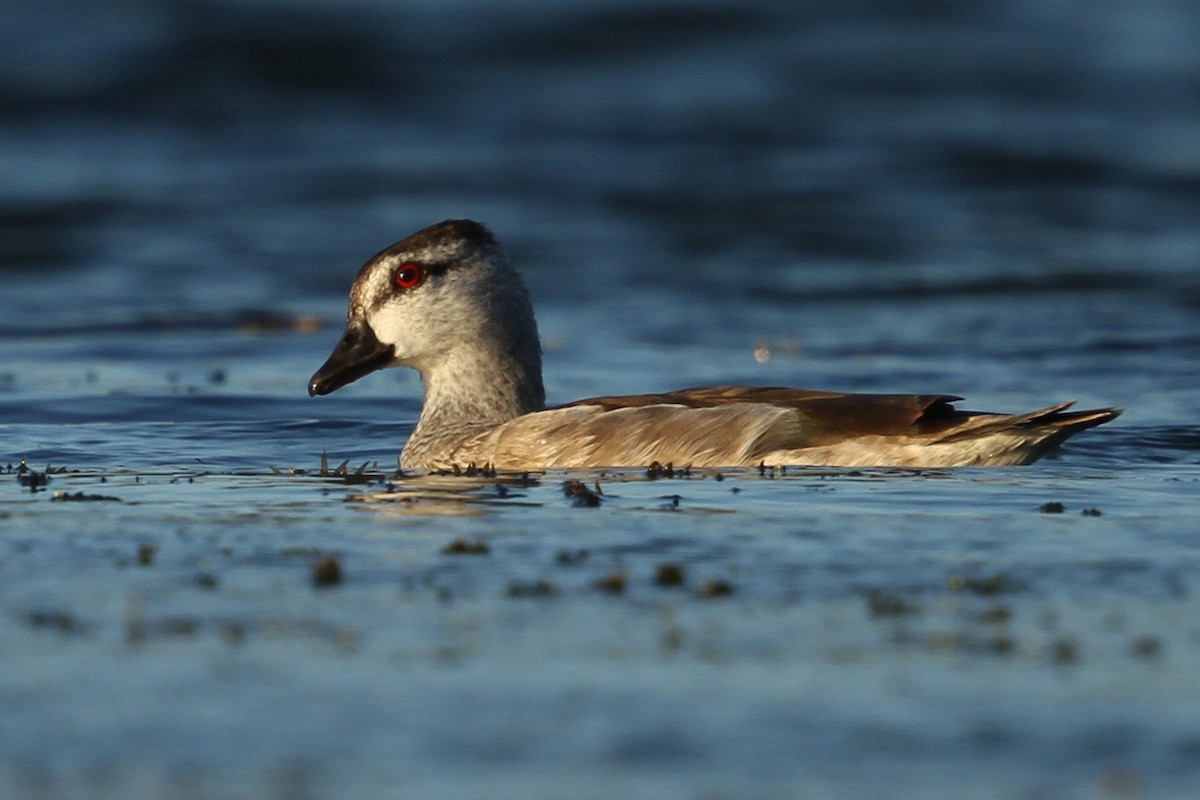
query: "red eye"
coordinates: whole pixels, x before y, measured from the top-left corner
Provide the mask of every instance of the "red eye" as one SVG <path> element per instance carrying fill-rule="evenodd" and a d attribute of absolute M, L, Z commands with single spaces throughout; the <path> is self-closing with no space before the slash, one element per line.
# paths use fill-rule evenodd
<path fill-rule="evenodd" d="M 422 268 L 419 264 L 411 262 L 407 262 L 398 267 L 394 274 L 394 282 L 396 286 L 402 289 L 412 289 L 421 283 L 424 277 L 424 273 Z"/>

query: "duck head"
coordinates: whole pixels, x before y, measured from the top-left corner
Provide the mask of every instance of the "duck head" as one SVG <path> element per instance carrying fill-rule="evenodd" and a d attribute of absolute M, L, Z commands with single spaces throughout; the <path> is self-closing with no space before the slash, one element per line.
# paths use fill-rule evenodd
<path fill-rule="evenodd" d="M 364 264 L 351 287 L 346 329 L 329 357 L 312 377 L 307 388 L 311 396 L 328 394 L 379 369 L 405 365 L 421 372 L 428 402 L 431 385 L 466 392 L 517 392 L 514 401 L 526 409 L 543 404 L 540 345 L 529 295 L 519 275 L 490 231 L 482 224 L 468 220 L 448 220 L 420 231 L 378 253 Z"/>

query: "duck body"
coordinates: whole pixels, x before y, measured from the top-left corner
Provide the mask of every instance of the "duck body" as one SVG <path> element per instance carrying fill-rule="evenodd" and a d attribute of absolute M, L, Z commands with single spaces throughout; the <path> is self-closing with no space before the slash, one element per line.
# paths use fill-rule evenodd
<path fill-rule="evenodd" d="M 957 410 L 950 395 L 851 394 L 771 387 L 702 387 L 655 394 L 589 398 L 553 408 L 545 408 L 539 337 L 528 292 L 494 236 L 481 224 L 467 220 L 450 220 L 424 229 L 374 256 L 362 267 L 352 287 L 346 332 L 308 386 L 311 395 L 327 394 L 378 369 L 401 365 L 418 369 L 425 389 L 421 416 L 401 455 L 401 467 L 437 470 L 485 464 L 501 470 L 646 466 L 654 462 L 695 467 L 779 465 L 942 467 L 1029 464 L 1055 448 L 1074 433 L 1115 419 L 1120 409 L 1069 410 L 1069 402 L 1019 415 Z"/>
<path fill-rule="evenodd" d="M 699 467 L 778 465 L 946 467 L 988 465 L 999 466 L 1031 463 L 1077 430 L 1108 420 L 1110 411 L 1067 412 L 1068 403 L 1021 415 L 993 414 L 955 410 L 949 396 L 832 394 L 788 389 L 715 386 L 682 390 L 661 395 L 595 398 L 524 415 L 462 439 L 458 445 L 433 457 L 404 449 L 404 465 L 446 469 L 465 464 L 490 464 L 508 470 L 532 470 L 546 467 L 581 468 L 648 465 L 654 462 Z"/>

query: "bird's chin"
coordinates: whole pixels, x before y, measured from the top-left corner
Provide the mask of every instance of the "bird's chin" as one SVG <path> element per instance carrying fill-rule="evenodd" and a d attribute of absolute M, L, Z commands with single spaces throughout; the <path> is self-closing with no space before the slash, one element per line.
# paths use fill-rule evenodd
<path fill-rule="evenodd" d="M 326 361 L 311 378 L 308 386 L 309 396 L 326 395 L 373 372 L 391 365 L 395 360 L 394 346 L 380 342 L 371 327 L 365 323 L 351 323 L 347 325 L 346 331 Z"/>

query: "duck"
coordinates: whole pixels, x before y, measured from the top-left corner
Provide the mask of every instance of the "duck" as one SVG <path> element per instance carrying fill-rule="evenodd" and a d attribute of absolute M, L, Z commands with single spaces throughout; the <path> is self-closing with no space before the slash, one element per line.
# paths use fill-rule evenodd
<path fill-rule="evenodd" d="M 377 370 L 404 366 L 418 371 L 424 389 L 420 416 L 400 455 L 400 469 L 433 472 L 485 466 L 498 471 L 639 467 L 657 464 L 696 468 L 779 467 L 794 466 L 931 468 L 1026 465 L 1055 449 L 1074 434 L 1117 418 L 1122 409 L 1071 410 L 1072 401 L 1018 414 L 958 410 L 953 404 L 963 398 L 944 394 L 864 394 L 776 387 L 706 386 L 649 394 L 594 397 L 547 407 L 543 381 L 541 344 L 530 295 L 519 273 L 492 232 L 483 223 L 454 218 L 424 228 L 367 259 L 351 285 L 345 331 L 307 386 L 310 396 L 326 395 Z"/>

